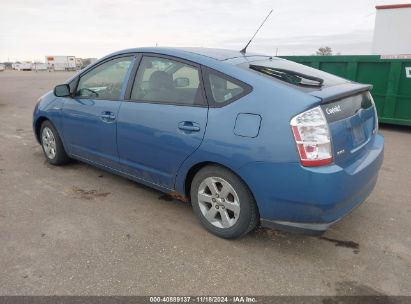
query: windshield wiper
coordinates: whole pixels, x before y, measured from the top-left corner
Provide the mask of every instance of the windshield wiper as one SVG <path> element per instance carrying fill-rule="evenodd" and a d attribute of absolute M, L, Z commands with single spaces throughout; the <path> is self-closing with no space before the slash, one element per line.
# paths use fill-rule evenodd
<path fill-rule="evenodd" d="M 256 65 L 250 65 L 249 67 L 254 70 L 270 76 L 274 77 L 292 84 L 307 87 L 321 87 L 325 81 L 321 78 L 320 78 L 293 71 L 285 69 L 276 68 Z"/>

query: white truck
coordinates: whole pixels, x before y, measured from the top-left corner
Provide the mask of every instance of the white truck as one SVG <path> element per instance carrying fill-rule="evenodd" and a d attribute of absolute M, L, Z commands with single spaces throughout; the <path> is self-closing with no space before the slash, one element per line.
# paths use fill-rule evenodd
<path fill-rule="evenodd" d="M 46 60 L 45 61 L 47 65 L 49 70 L 56 71 L 75 71 L 76 69 L 76 60 L 75 56 L 46 56 Z"/>
<path fill-rule="evenodd" d="M 34 62 L 32 66 L 32 69 L 35 71 L 47 71 L 48 69 L 48 67 L 46 63 L 38 62 Z"/>
<path fill-rule="evenodd" d="M 32 69 L 32 62 L 28 61 L 25 61 L 21 62 L 17 62 L 12 64 L 12 66 L 14 70 L 23 71 L 31 71 Z"/>
<path fill-rule="evenodd" d="M 5 66 L 2 64 L 0 64 L 0 72 L 3 72 L 5 70 Z"/>

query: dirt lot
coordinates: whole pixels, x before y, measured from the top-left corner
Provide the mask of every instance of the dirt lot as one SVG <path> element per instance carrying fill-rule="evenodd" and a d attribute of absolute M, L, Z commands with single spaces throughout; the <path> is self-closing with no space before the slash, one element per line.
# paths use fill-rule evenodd
<path fill-rule="evenodd" d="M 411 295 L 411 128 L 380 127 L 386 139 L 385 160 L 376 189 L 364 204 L 326 233 L 323 238 L 303 236 L 260 229 L 237 241 L 226 241 L 209 234 L 201 227 L 188 204 L 169 199 L 158 192 L 119 177 L 78 162 L 62 167 L 52 167 L 46 163 L 40 147 L 33 137 L 31 125 L 32 110 L 39 96 L 69 77 L 71 73 L 25 72 L 6 71 L 0 74 L 0 295 L 168 295 L 172 294 L 189 295 L 205 294 L 210 295 L 343 295 L 348 294 Z"/>

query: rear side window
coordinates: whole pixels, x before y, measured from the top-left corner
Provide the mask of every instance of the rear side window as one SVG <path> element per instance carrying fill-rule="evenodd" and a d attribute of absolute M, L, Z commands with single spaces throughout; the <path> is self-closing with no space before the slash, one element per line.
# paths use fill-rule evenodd
<path fill-rule="evenodd" d="M 203 91 L 200 79 L 200 72 L 197 67 L 181 62 L 166 58 L 144 56 L 140 64 L 131 93 L 131 99 L 134 100 L 158 103 L 189 105 L 204 105 Z"/>
<path fill-rule="evenodd" d="M 90 98 L 114 100 L 119 99 L 126 75 L 132 61 L 133 57 L 128 57 L 116 58 L 99 65 L 80 77 L 75 96 L 83 98 Z"/>
<path fill-rule="evenodd" d="M 252 88 L 248 85 L 240 81 L 229 76 L 213 70 L 207 68 L 206 76 L 207 84 L 207 96 L 212 106 L 219 107 L 223 106 L 240 98 L 251 92 Z"/>

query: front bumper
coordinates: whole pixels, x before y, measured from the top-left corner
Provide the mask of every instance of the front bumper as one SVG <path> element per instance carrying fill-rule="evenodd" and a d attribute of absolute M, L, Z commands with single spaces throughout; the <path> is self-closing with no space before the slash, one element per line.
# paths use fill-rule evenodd
<path fill-rule="evenodd" d="M 335 164 L 322 167 L 303 167 L 297 163 L 285 163 L 287 164 L 258 162 L 244 166 L 240 173 L 251 189 L 257 202 L 263 226 L 316 234 L 322 233 L 330 226 L 344 217 L 365 200 L 373 190 L 377 181 L 378 173 L 383 161 L 383 146 L 384 141 L 382 136 L 378 135 L 373 140 L 372 146 L 352 163 L 344 168 Z"/>

